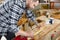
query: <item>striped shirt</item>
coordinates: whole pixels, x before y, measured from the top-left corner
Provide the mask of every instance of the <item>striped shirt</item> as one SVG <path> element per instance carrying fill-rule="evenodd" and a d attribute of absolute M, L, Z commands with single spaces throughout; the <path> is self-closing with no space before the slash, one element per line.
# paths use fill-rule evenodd
<path fill-rule="evenodd" d="M 26 13 L 27 17 L 33 21 L 35 20 L 35 16 L 34 15 L 30 10 L 26 10 L 26 0 L 8 0 L 0 6 L 0 32 L 1 34 L 0 35 L 5 35 L 5 32 L 9 31 L 15 33 L 19 31 L 19 29 L 17 25 L 17 22 L 21 17 L 24 11 L 26 11 Z"/>

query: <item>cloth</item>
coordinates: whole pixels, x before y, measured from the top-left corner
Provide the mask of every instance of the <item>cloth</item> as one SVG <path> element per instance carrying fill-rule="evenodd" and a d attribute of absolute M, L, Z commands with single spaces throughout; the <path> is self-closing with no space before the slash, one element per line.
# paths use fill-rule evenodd
<path fill-rule="evenodd" d="M 27 40 L 27 37 L 25 37 L 17 36 L 17 37 L 12 40 Z"/>

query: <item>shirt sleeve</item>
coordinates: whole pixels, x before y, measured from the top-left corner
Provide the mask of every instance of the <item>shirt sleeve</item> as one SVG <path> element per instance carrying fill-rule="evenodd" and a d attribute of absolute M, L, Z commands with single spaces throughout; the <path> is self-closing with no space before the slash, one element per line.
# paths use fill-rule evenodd
<path fill-rule="evenodd" d="M 37 26 L 38 21 L 37 23 L 36 18 L 34 14 L 31 10 L 27 10 L 26 12 L 27 16 L 29 19 L 30 20 L 32 20 Z"/>

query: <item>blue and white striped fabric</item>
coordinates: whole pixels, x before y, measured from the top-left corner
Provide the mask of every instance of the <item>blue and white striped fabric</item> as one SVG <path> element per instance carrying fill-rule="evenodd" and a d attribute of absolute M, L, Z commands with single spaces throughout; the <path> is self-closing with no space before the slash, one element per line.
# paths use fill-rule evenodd
<path fill-rule="evenodd" d="M 7 30 L 14 33 L 18 32 L 19 28 L 17 26 L 17 24 L 16 24 L 19 19 L 19 17 L 20 19 L 22 15 L 25 10 L 26 6 L 26 0 L 21 1 L 23 0 L 5 0 L 7 1 L 3 3 L 0 7 L 0 31 L 1 35 L 5 35 L 5 32 L 7 32 Z M 33 21 L 35 20 L 35 18 L 33 14 L 30 10 L 26 10 L 27 17 Z"/>

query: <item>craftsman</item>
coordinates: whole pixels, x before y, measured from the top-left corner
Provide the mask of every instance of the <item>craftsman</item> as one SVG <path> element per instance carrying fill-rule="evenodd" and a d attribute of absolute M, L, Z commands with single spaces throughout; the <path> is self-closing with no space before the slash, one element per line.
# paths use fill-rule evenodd
<path fill-rule="evenodd" d="M 25 32 L 21 30 L 20 31 L 17 25 L 17 22 L 21 17 L 23 14 L 22 14 L 25 10 L 26 12 L 26 14 L 29 19 L 30 20 L 34 21 L 34 22 L 37 26 L 38 28 L 39 26 L 35 18 L 35 14 L 34 16 L 33 12 L 30 12 L 32 11 L 28 9 L 31 8 L 31 9 L 38 5 L 39 4 L 39 0 L 6 0 L 0 7 L 0 38 L 2 35 L 6 36 L 7 31 L 14 33 L 16 36 L 20 35 L 29 37 L 33 37 L 33 33 L 32 32 L 30 33 Z M 7 40 L 12 40 L 8 38 L 7 38 Z M 7 33 L 7 35 L 8 35 L 8 34 Z"/>

